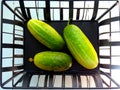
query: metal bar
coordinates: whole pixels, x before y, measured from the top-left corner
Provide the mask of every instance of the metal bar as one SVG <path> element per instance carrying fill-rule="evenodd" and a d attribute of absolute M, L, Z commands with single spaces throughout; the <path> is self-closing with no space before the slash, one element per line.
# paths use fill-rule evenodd
<path fill-rule="evenodd" d="M 2 84 L 3 87 L 5 85 L 18 75 L 24 72 L 22 71 L 20 72 L 16 73 L 18 74 L 12 75 L 14 76 L 8 79 L 8 80 L 3 83 Z"/>
<path fill-rule="evenodd" d="M 44 87 L 46 88 L 47 87 L 48 79 L 48 75 L 49 74 L 45 75 Z"/>
<path fill-rule="evenodd" d="M 1 61 L 2 60 L 5 59 L 3 60 L 8 59 L 12 59 L 14 57 L 2 57 Z M 1 64 L 1 66 L 2 66 L 2 65 Z"/>
<path fill-rule="evenodd" d="M 26 8 L 27 10 L 28 16 L 30 20 L 31 18 L 30 8 Z"/>
<path fill-rule="evenodd" d="M 87 87 L 90 88 L 90 82 L 87 74 L 86 76 L 85 74 L 87 82 Z"/>
<path fill-rule="evenodd" d="M 60 20 L 63 20 L 63 8 L 60 8 Z"/>
<path fill-rule="evenodd" d="M 106 81 L 102 79 L 102 81 L 109 89 L 110 87 L 111 86 L 107 84 Z"/>
<path fill-rule="evenodd" d="M 99 72 L 95 73 L 94 73 L 93 77 L 95 81 L 96 87 L 98 88 L 102 88 L 103 87 L 102 82 L 102 80 L 100 76 Z"/>
<path fill-rule="evenodd" d="M 26 73 L 25 75 L 24 73 L 22 86 L 24 88 L 28 88 L 29 86 L 32 75 L 33 74 Z"/>
<path fill-rule="evenodd" d="M 25 20 L 29 20 L 29 16 L 28 18 L 27 14 L 25 10 L 24 1 L 23 0 L 19 0 L 20 8 L 22 12 L 22 14 Z"/>
<path fill-rule="evenodd" d="M 82 7 L 84 8 L 80 7 L 80 8 L 75 7 L 72 9 L 95 9 L 91 7 L 84 7 L 86 8 Z M 50 7 L 50 9 L 61 9 L 61 7 Z M 31 9 L 35 9 L 37 8 L 30 6 L 32 7 L 26 7 L 27 10 L 27 8 Z M 44 7 L 38 7 L 38 9 L 47 9 Z M 97 8 L 100 9 L 106 9 L 107 10 L 109 8 L 100 7 L 102 8 Z M 69 9 L 69 7 L 62 7 L 62 9 Z"/>
<path fill-rule="evenodd" d="M 58 9 L 60 9 L 60 20 L 63 20 L 63 8 L 61 8 L 61 1 L 59 1 L 59 5 Z"/>
<path fill-rule="evenodd" d="M 51 21 L 50 14 L 50 1 L 46 1 L 46 9 L 45 7 L 44 12 L 45 20 L 50 21 Z"/>
<path fill-rule="evenodd" d="M 110 31 L 109 38 L 111 41 L 111 22 L 109 25 Z M 111 42 L 110 44 L 110 48 L 109 51 L 110 49 L 109 55 L 112 56 L 112 51 Z M 110 56 L 110 66 L 111 64 L 112 66 L 112 61 L 111 60 L 112 60 Z M 111 11 L 109 14 L 110 20 L 111 18 Z M 110 68 L 110 76 L 111 74 L 111 66 Z M 110 81 L 110 85 L 111 87 L 111 83 Z"/>
<path fill-rule="evenodd" d="M 49 88 L 52 88 L 54 83 L 53 82 L 53 74 L 50 74 L 49 77 Z"/>
<path fill-rule="evenodd" d="M 39 19 L 39 11 L 38 13 L 39 2 L 38 2 L 35 0 L 35 4 L 36 12 L 37 19 Z"/>
<path fill-rule="evenodd" d="M 1 51 L 0 56 L 0 85 L 2 85 L 2 70 L 1 69 L 2 65 L 3 61 L 2 63 L 3 58 L 2 60 L 2 54 L 3 50 L 1 46 L 0 47 L 0 53 Z M 3 21 L 2 23 L 3 14 L 1 14 L 1 18 L 0 16 L 1 20 L 0 26 L 1 24 L 0 30 L 1 28 L 0 35 L 0 45 L 1 45 L 3 41 L 2 37 L 3 37 L 2 31 L 3 33 Z M 1 13 L 3 13 L 3 5 L 4 1 L 2 1 L 1 4 Z"/>
<path fill-rule="evenodd" d="M 23 58 L 25 56 L 21 54 L 22 55 L 14 55 L 14 58 Z"/>
<path fill-rule="evenodd" d="M 12 71 L 16 70 L 23 69 L 23 65 L 21 66 L 9 67 L 3 67 L 2 70 L 4 72 L 8 71 Z"/>
<path fill-rule="evenodd" d="M 95 0 L 94 3 L 94 7 L 92 19 L 91 18 L 92 21 L 95 20 L 95 19 L 97 15 L 99 3 L 99 0 Z"/>
<path fill-rule="evenodd" d="M 120 69 L 120 65 L 116 65 L 106 64 L 100 64 L 100 67 L 108 69 Z"/>
<path fill-rule="evenodd" d="M 63 73 L 62 78 L 62 88 L 65 88 L 65 75 Z"/>
<path fill-rule="evenodd" d="M 23 58 L 23 55 L 14 55 L 14 59 L 15 58 Z M 8 59 L 12 59 L 13 57 L 2 57 L 2 59 L 5 59 L 3 60 Z"/>
<path fill-rule="evenodd" d="M 80 12 L 80 8 L 77 9 L 76 20 L 79 20 Z"/>
<path fill-rule="evenodd" d="M 77 87 L 77 75 L 75 74 L 73 75 L 72 76 L 72 87 L 75 88 Z"/>
<path fill-rule="evenodd" d="M 21 38 L 15 37 L 14 40 L 23 41 L 24 41 L 24 38 Z M 15 33 L 15 35 L 16 35 L 16 34 Z"/>
<path fill-rule="evenodd" d="M 15 15 L 20 19 L 23 21 L 24 21 L 24 19 L 20 17 L 17 13 L 13 12 L 15 11 L 13 10 L 12 9 L 9 5 L 4 2 L 4 5 Z"/>
<path fill-rule="evenodd" d="M 23 74 L 19 79 L 13 86 L 13 87 L 17 87 L 15 86 L 22 81 L 24 76 Z"/>
<path fill-rule="evenodd" d="M 103 32 L 98 35 L 100 35 L 112 33 L 120 33 L 120 31 L 112 31 L 110 32 Z"/>
<path fill-rule="evenodd" d="M 104 16 L 113 8 L 118 4 L 118 0 L 116 3 L 105 12 L 96 20 L 98 21 Z"/>
<path fill-rule="evenodd" d="M 102 71 L 101 70 L 101 74 L 103 74 L 107 77 L 115 84 L 120 88 L 120 86 L 115 80 L 111 78 L 111 76 Z"/>
<path fill-rule="evenodd" d="M 110 42 L 110 45 L 113 46 L 120 46 L 120 41 L 116 41 L 114 42 Z"/>
<path fill-rule="evenodd" d="M 110 43 L 108 39 L 104 39 L 106 40 L 99 40 L 99 46 L 110 46 Z"/>
<path fill-rule="evenodd" d="M 98 57 L 101 58 L 110 59 L 111 56 L 101 55 Z"/>
<path fill-rule="evenodd" d="M 19 38 L 21 37 L 22 40 L 23 36 L 23 35 L 18 34 L 14 34 L 17 36 L 21 36 Z M 13 35 L 13 33 L 5 32 L 1 32 L 3 33 Z M 16 36 L 16 38 L 17 38 L 17 37 Z"/>
<path fill-rule="evenodd" d="M 15 20 L 6 19 L 2 19 L 3 24 L 4 23 L 13 24 L 14 26 L 14 24 L 19 26 L 23 26 L 23 23 L 21 21 Z"/>
<path fill-rule="evenodd" d="M 78 77 L 78 87 L 81 88 L 82 87 L 81 84 L 81 79 L 79 74 Z"/>
<path fill-rule="evenodd" d="M 20 9 L 20 7 L 16 7 L 14 11 L 18 13 L 20 13 L 18 14 L 22 16 L 21 17 L 23 20 L 24 22 L 24 19 L 22 13 L 19 9 Z"/>
<path fill-rule="evenodd" d="M 99 23 L 99 26 L 109 24 L 111 22 L 120 20 L 120 16 L 116 16 L 118 17 L 114 17 L 107 19 L 104 20 Z"/>
<path fill-rule="evenodd" d="M 69 1 L 69 18 L 71 18 L 72 20 L 73 16 L 73 1 Z"/>
<path fill-rule="evenodd" d="M 24 46 L 23 45 L 15 44 L 2 44 L 2 46 L 1 44 L 2 48 L 22 48 L 23 50 Z"/>

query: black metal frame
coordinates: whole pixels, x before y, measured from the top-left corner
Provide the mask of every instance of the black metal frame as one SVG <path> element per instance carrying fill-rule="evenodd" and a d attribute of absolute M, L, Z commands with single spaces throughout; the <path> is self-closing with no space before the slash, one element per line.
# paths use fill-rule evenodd
<path fill-rule="evenodd" d="M 95 90 L 96 89 L 101 89 L 99 88 L 105 89 L 114 88 L 119 89 L 120 87 L 120 86 L 116 81 L 111 78 L 111 75 L 112 74 L 101 71 L 101 70 L 96 72 L 96 70 L 93 72 L 90 71 L 86 72 L 82 72 L 82 74 L 78 73 L 73 73 L 72 76 L 72 87 L 68 88 L 65 87 L 65 75 L 70 75 L 72 74 L 62 72 L 62 73 L 47 72 L 48 73 L 47 76 L 45 71 L 45 73 L 38 74 L 40 73 L 34 72 L 35 73 L 29 72 L 27 72 L 24 70 L 18 72 L 14 72 L 14 70 L 24 69 L 24 65 L 18 66 L 14 66 L 14 57 L 24 57 L 24 55 L 14 55 L 14 48 L 18 48 L 23 49 L 25 48 L 24 45 L 18 45 L 14 43 L 12 44 L 3 44 L 1 38 L 1 47 L 0 52 L 1 50 L 0 58 L 1 56 L 0 66 L 1 64 L 0 73 L 1 75 L 0 80 L 1 86 L 4 88 L 10 88 L 12 87 L 4 87 L 8 82 L 12 80 L 14 81 L 13 78 L 14 78 L 20 74 L 23 74 L 18 81 L 15 84 L 14 83 L 12 88 L 14 88 L 23 89 L 21 88 L 30 89 L 39 89 L 37 88 L 46 89 L 44 88 L 49 89 L 82 89 L 81 85 L 79 84 L 81 83 L 79 75 L 83 75 L 87 76 L 90 75 L 94 78 L 96 86 Z M 1 13 L 3 12 L 3 5 L 5 5 L 14 15 L 14 20 L 10 20 L 3 18 L 3 14 L 1 14 L 1 36 L 2 38 L 2 33 L 3 23 L 6 23 L 14 25 L 13 27 L 15 27 L 17 25 L 21 27 L 25 28 L 24 24 L 31 18 L 30 12 L 30 8 L 25 7 L 24 5 L 24 1 L 22 0 L 16 0 L 14 1 L 19 1 L 20 7 L 17 7 L 16 6 L 15 10 L 18 10 L 18 8 L 22 9 L 20 10 L 22 11 L 18 13 L 21 15 L 19 15 L 13 10 L 12 9 L 6 2 L 11 0 L 4 0 L 2 1 L 1 10 L 2 8 Z M 13 67 L 2 67 L 2 60 L 4 57 L 2 57 L 2 48 L 13 48 Z M 96 19 L 97 13 L 99 8 L 98 7 L 99 1 L 107 1 L 105 0 L 86 0 L 89 1 L 94 1 L 94 7 L 93 14 L 91 20 L 89 20 L 87 21 L 94 22 L 99 21 L 105 15 L 113 9 L 119 2 L 120 1 L 114 0 L 108 0 L 111 1 L 116 1 L 116 3 L 111 7 L 104 12 L 100 17 Z M 31 87 L 29 86 L 31 78 L 34 75 L 42 75 L 46 75 L 45 77 L 44 87 Z M 50 17 L 50 1 L 46 1 L 46 7 L 44 10 L 45 21 L 48 22 L 53 22 Z M 108 19 L 103 20 L 97 24 L 100 26 L 108 24 L 114 21 L 120 21 L 120 11 L 118 17 L 111 17 Z M 120 46 L 120 42 L 109 42 L 109 41 L 105 39 L 106 40 L 100 40 L 99 45 L 100 46 Z M 62 75 L 62 85 L 60 88 L 56 87 L 53 87 L 54 80 L 54 75 Z M 3 83 L 2 82 L 2 72 L 6 72 L 9 71 L 13 71 L 13 77 L 9 78 L 8 80 Z M 103 64 L 99 64 L 99 68 L 100 67 L 108 69 L 120 69 L 120 66 L 118 65 Z M 59 0 L 62 1 L 69 1 L 69 18 L 72 18 L 73 16 L 73 1 L 77 1 L 79 0 Z M 110 81 L 114 83 L 117 87 L 112 87 L 107 84 L 102 78 L 101 80 L 100 74 L 104 75 L 110 79 Z M 61 8 L 60 11 L 60 22 L 64 22 L 63 17 L 63 8 Z M 77 8 L 77 14 L 76 19 L 75 21 L 79 21 L 79 12 L 80 8 Z M 24 43 L 25 38 L 14 38 L 14 40 L 23 41 Z M 17 87 L 16 85 L 23 80 L 23 82 L 22 87 Z M 99 56 L 99 58 L 110 58 L 110 56 Z M 103 88 L 102 83 L 106 84 L 107 88 Z M 15 17 L 17 17 L 22 21 L 15 20 Z M 13 34 L 13 38 L 15 35 L 15 31 Z M 109 32 L 105 32 L 108 33 L 112 33 L 111 31 Z M 57 1 L 55 0 L 50 0 L 53 1 Z M 84 1 L 85 0 L 81 0 L 79 1 Z M 30 0 L 28 1 L 32 1 L 34 0 Z M 38 1 L 40 0 L 36 0 L 34 1 Z M 83 21 L 85 20 L 81 20 L 81 22 Z M 10 57 L 5 57 L 7 58 L 9 58 Z M 26 1 L 28 0 L 24 0 Z M 74 22 L 74 20 L 72 21 Z M 103 34 L 105 34 L 104 32 Z M 36 8 L 37 10 L 37 7 Z"/>

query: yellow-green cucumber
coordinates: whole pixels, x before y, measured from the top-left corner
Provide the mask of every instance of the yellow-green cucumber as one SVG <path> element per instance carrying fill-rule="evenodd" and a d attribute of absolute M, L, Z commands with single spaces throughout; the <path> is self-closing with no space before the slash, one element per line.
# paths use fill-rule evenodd
<path fill-rule="evenodd" d="M 72 60 L 71 56 L 66 53 L 53 51 L 45 51 L 38 53 L 35 55 L 33 61 L 34 59 L 34 62 L 35 66 L 39 68 L 44 70 L 58 72 L 68 70 L 72 65 Z"/>
<path fill-rule="evenodd" d="M 93 69 L 97 67 L 98 65 L 98 58 L 97 53 L 95 49 L 87 37 L 82 31 L 79 27 L 73 24 L 69 24 L 64 28 L 63 35 L 68 48 L 73 56 L 79 64 L 88 69 Z"/>
<path fill-rule="evenodd" d="M 53 27 L 46 23 L 40 20 L 34 19 L 30 19 L 27 23 L 27 27 L 31 34 L 40 42 L 47 47 L 52 50 L 59 50 L 63 48 L 65 44 L 65 43 L 62 37 Z"/>

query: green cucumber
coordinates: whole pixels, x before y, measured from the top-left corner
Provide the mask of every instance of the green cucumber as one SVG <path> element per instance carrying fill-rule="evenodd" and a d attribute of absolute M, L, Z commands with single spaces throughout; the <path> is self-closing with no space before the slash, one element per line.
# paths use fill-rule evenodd
<path fill-rule="evenodd" d="M 72 60 L 71 56 L 68 55 L 68 54 L 61 52 L 46 51 L 38 53 L 34 56 L 34 62 L 35 66 L 41 69 L 49 71 L 53 71 L 58 72 L 68 70 L 72 65 Z"/>
<path fill-rule="evenodd" d="M 87 37 L 82 31 L 79 27 L 73 24 L 68 24 L 64 29 L 63 34 L 65 41 L 69 50 L 78 63 L 84 67 L 88 69 L 93 69 L 97 67 L 98 65 L 98 58 L 97 53 L 93 46 Z"/>
<path fill-rule="evenodd" d="M 46 23 L 40 20 L 32 19 L 30 19 L 27 23 L 27 27 L 31 34 L 41 43 L 52 50 L 59 50 L 63 48 L 65 44 L 65 43 L 62 37 L 53 27 Z"/>

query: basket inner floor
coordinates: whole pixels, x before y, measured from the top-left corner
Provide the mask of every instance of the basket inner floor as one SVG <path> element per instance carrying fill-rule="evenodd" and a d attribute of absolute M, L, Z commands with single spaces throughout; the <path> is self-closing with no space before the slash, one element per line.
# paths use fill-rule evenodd
<path fill-rule="evenodd" d="M 35 54 L 43 51 L 52 51 L 40 43 L 31 35 L 29 31 L 25 28 L 24 34 L 25 36 L 24 42 L 25 46 L 24 53 L 24 68 L 26 72 L 32 72 L 43 73 L 47 73 L 49 72 L 40 69 L 35 66 L 34 66 L 33 62 L 31 62 L 30 63 L 29 58 L 33 58 Z M 99 49 L 98 42 L 99 44 L 98 40 L 99 42 L 98 38 L 99 40 L 98 35 L 99 37 L 98 32 L 98 22 L 96 21 L 72 21 L 72 23 L 80 27 L 81 29 L 84 33 L 89 39 L 93 45 L 95 49 L 97 52 L 98 53 L 99 53 Z M 68 70 L 63 73 L 67 73 L 65 74 L 69 73 L 68 74 L 78 73 L 85 72 L 83 73 L 87 72 L 85 73 L 92 72 L 98 70 L 98 67 L 92 70 L 88 70 L 83 67 L 77 63 L 75 59 L 72 56 L 73 60 L 73 64 L 72 67 Z M 47 24 L 49 24 L 58 31 L 58 33 L 62 35 L 63 37 L 63 31 L 66 25 L 67 25 L 67 21 L 52 21 Z M 67 52 L 69 55 L 70 53 L 66 46 L 60 51 L 65 52 Z M 53 71 L 52 73 L 54 73 Z"/>

